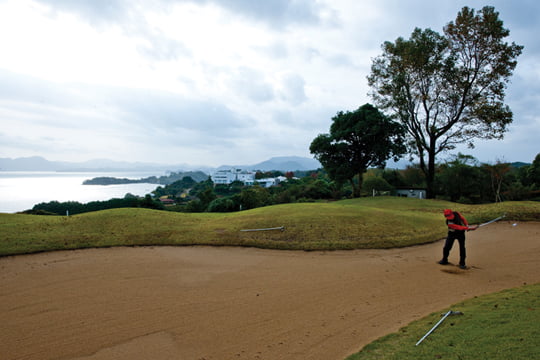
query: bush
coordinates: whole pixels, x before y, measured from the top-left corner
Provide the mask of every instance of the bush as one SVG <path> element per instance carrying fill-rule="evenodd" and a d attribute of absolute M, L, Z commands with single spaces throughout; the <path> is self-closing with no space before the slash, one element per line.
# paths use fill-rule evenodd
<path fill-rule="evenodd" d="M 239 206 L 230 198 L 218 198 L 214 200 L 209 204 L 207 211 L 212 212 L 230 212 L 238 210 Z"/>
<path fill-rule="evenodd" d="M 371 176 L 369 177 L 368 177 L 364 180 L 362 188 L 364 193 L 367 193 L 367 195 L 370 195 L 375 191 L 379 192 L 384 191 L 391 191 L 395 189 L 383 178 L 378 176 Z"/>

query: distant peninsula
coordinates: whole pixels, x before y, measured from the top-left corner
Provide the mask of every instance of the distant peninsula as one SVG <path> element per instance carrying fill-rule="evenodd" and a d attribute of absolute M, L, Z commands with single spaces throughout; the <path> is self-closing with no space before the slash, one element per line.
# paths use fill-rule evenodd
<path fill-rule="evenodd" d="M 208 175 L 201 171 L 190 171 L 188 172 L 181 172 L 177 173 L 173 172 L 166 176 L 152 176 L 144 178 L 136 179 L 121 178 L 109 177 L 97 177 L 83 181 L 83 185 L 100 185 L 104 186 L 109 185 L 130 184 L 139 183 L 146 183 L 164 185 L 168 185 L 180 180 L 181 180 L 185 177 L 191 177 L 194 181 L 199 182 L 203 181 L 208 179 Z"/>

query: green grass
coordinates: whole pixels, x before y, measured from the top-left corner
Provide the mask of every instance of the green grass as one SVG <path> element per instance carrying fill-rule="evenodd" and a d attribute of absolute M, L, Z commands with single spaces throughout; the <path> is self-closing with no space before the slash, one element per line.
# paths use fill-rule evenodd
<path fill-rule="evenodd" d="M 462 212 L 472 223 L 486 221 L 506 213 L 509 220 L 540 220 L 540 202 L 509 202 L 485 205 L 465 205 L 433 200 L 424 200 L 390 197 L 378 197 L 330 202 L 287 204 L 261 208 L 235 213 L 179 213 L 142 209 L 116 209 L 71 216 L 41 216 L 17 214 L 0 214 L 0 256 L 58 250 L 95 247 L 161 245 L 190 245 L 245 246 L 279 249 L 318 250 L 403 247 L 435 241 L 445 237 L 446 231 L 442 210 L 448 207 Z M 284 226 L 286 231 L 241 232 L 242 229 L 270 228 Z"/>
<path fill-rule="evenodd" d="M 364 347 L 360 352 L 347 358 L 347 360 L 392 360 L 415 359 L 419 360 L 446 359 L 476 360 L 480 359 L 501 360 L 521 360 L 540 359 L 540 283 L 487 295 L 464 301 L 413 323 Z M 445 313 L 450 309 L 463 312 L 464 315 L 447 317 L 421 344 L 414 346 L 441 318 L 441 313 Z"/>

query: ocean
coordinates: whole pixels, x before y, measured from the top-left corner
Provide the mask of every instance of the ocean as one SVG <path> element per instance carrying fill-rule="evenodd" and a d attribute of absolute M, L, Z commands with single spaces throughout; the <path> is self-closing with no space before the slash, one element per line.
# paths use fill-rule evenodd
<path fill-rule="evenodd" d="M 128 193 L 139 196 L 143 196 L 150 193 L 159 185 L 144 183 L 102 186 L 98 185 L 82 185 L 84 180 L 103 176 L 120 178 L 139 179 L 151 176 L 160 176 L 165 174 L 134 172 L 115 173 L 111 172 L 104 173 L 92 172 L 39 172 L 17 171 L 0 171 L 0 213 L 13 213 L 30 209 L 36 204 L 51 201 L 74 201 L 85 203 L 92 201 L 101 201 L 113 198 L 122 198 Z"/>

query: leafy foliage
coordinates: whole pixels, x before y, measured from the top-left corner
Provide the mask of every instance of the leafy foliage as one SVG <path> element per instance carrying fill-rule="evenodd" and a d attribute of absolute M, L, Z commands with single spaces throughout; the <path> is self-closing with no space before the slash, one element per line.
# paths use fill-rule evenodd
<path fill-rule="evenodd" d="M 352 185 L 354 197 L 359 197 L 362 185 L 362 176 L 369 167 L 384 167 L 387 160 L 392 157 L 396 160 L 406 151 L 403 142 L 404 131 L 402 127 L 385 116 L 370 104 L 365 104 L 353 112 L 340 112 L 332 118 L 332 123 L 330 129 L 330 134 L 320 134 L 311 142 L 310 151 L 321 163 L 331 179 L 340 184 L 347 181 Z"/>
<path fill-rule="evenodd" d="M 512 121 L 512 112 L 504 103 L 506 86 L 517 64 L 516 58 L 520 55 L 523 47 L 515 44 L 508 44 L 504 40 L 509 34 L 493 7 L 487 6 L 477 13 L 466 6 L 459 12 L 455 21 L 448 24 L 441 35 L 430 29 L 423 30 L 416 28 L 409 39 L 398 38 L 395 42 L 384 42 L 383 54 L 374 59 L 368 81 L 373 90 L 371 94 L 376 104 L 383 109 L 391 111 L 406 129 L 409 141 L 409 151 L 418 157 L 421 169 L 425 175 L 429 198 L 434 197 L 435 159 L 442 152 L 453 149 L 457 144 L 466 143 L 472 148 L 474 139 L 500 139 Z"/>
<path fill-rule="evenodd" d="M 302 178 L 296 178 L 289 174 L 289 178 L 276 186 L 265 188 L 258 186 L 246 186 L 241 182 L 214 185 L 210 179 L 197 183 L 189 176 L 164 187 L 159 187 L 153 192 L 156 197 L 170 197 L 179 205 L 165 207 L 157 200 L 149 195 L 143 198 L 128 194 L 123 199 L 111 199 L 107 201 L 96 201 L 85 204 L 74 202 L 60 202 L 54 201 L 38 204 L 25 213 L 41 215 L 65 215 L 67 211 L 70 215 L 115 208 L 138 207 L 185 212 L 230 212 L 286 203 L 313 202 L 323 200 L 338 200 L 352 197 L 353 189 L 351 185 L 341 184 L 331 179 L 325 170 L 297 172 Z M 465 204 L 476 204 L 493 202 L 497 200 L 503 201 L 540 199 L 540 183 L 531 176 L 540 162 L 540 153 L 531 164 L 521 163 L 516 165 L 499 162 L 495 165 L 481 164 L 474 158 L 468 155 L 459 154 L 451 160 L 437 165 L 435 182 L 437 198 Z M 371 168 L 362 175 L 363 191 L 361 196 L 371 196 L 375 194 L 394 195 L 396 188 L 416 188 L 425 186 L 425 178 L 418 166 L 410 165 L 404 170 Z M 503 169 L 495 177 L 493 170 Z"/>
<path fill-rule="evenodd" d="M 166 195 L 172 195 L 175 197 L 179 197 L 187 190 L 189 190 L 197 184 L 197 183 L 193 178 L 189 176 L 185 176 L 180 180 L 174 182 L 164 187 L 159 186 L 153 191 L 154 195 L 158 197 Z"/>
<path fill-rule="evenodd" d="M 95 201 L 84 204 L 74 201 L 62 202 L 54 201 L 36 204 L 31 210 L 24 212 L 30 214 L 37 214 L 72 215 L 109 209 L 122 208 L 143 208 L 164 210 L 164 207 L 157 201 L 155 201 L 149 194 L 142 198 L 136 197 L 128 193 L 123 199 L 117 198 L 104 201 Z"/>

